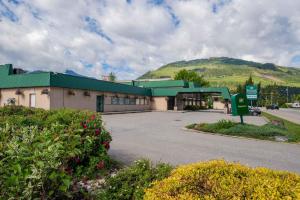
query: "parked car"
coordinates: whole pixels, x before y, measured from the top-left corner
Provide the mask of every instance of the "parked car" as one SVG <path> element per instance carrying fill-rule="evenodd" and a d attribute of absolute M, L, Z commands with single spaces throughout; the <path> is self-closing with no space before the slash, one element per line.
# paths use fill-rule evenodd
<path fill-rule="evenodd" d="M 275 109 L 279 110 L 279 106 L 275 104 L 270 105 L 266 106 L 267 111 L 268 109 L 275 110 Z"/>
<path fill-rule="evenodd" d="M 294 102 L 296 103 L 293 103 L 291 107 L 294 108 L 300 108 L 300 103 L 298 102 Z"/>
<path fill-rule="evenodd" d="M 253 107 L 249 106 L 249 111 L 250 115 L 254 116 L 258 116 L 261 115 L 261 110 L 257 107 Z"/>

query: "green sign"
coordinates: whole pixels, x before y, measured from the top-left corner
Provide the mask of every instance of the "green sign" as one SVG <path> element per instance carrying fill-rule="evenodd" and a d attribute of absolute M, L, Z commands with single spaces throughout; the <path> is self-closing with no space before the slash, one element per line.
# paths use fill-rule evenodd
<path fill-rule="evenodd" d="M 245 95 L 241 94 L 236 94 L 232 95 L 231 99 L 232 111 L 232 115 L 235 116 L 241 116 L 249 114 L 248 103 L 248 101 Z"/>
<path fill-rule="evenodd" d="M 246 88 L 246 95 L 248 100 L 257 100 L 258 95 L 256 94 L 258 93 L 257 90 L 257 86 L 253 85 L 247 85 Z"/>

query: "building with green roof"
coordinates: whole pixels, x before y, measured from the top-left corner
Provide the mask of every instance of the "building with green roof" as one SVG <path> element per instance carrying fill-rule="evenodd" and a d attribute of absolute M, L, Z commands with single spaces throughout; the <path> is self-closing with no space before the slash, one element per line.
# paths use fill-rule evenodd
<path fill-rule="evenodd" d="M 223 103 L 230 101 L 230 94 L 227 88 L 203 88 L 194 83 L 180 80 L 132 81 L 124 83 L 118 83 L 100 80 L 86 77 L 50 72 L 42 72 L 26 73 L 22 70 L 14 69 L 10 63 L 5 65 L 0 65 L 0 106 L 11 104 L 48 109 L 68 108 L 85 109 L 103 112 L 140 111 L 151 110 L 181 110 L 190 105 L 201 105 L 205 106 L 205 102 L 207 95 L 221 98 Z"/>

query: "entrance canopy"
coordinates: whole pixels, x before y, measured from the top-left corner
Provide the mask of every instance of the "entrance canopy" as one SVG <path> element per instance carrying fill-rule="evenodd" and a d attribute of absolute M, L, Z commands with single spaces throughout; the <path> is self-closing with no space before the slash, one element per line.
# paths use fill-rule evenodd
<path fill-rule="evenodd" d="M 220 96 L 222 96 L 224 100 L 230 100 L 231 97 L 228 88 L 224 87 L 210 87 L 204 88 L 200 87 L 198 88 L 153 88 L 152 91 L 152 96 L 156 97 L 169 96 L 176 96 L 180 93 L 201 93 L 220 94 Z"/>

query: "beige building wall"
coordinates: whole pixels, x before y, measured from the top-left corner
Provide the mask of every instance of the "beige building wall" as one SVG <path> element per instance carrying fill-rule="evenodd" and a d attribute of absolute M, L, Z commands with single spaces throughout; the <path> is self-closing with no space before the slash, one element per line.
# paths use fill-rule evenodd
<path fill-rule="evenodd" d="M 151 108 L 152 110 L 163 111 L 167 111 L 168 106 L 166 97 L 153 97 L 151 103 Z"/>
<path fill-rule="evenodd" d="M 35 94 L 35 107 L 37 108 L 50 109 L 50 98 L 48 94 L 41 94 L 43 90 L 48 89 L 49 91 L 49 88 L 45 87 L 38 87 L 36 88 L 21 88 L 18 90 L 22 93 L 18 95 L 17 96 L 16 92 L 18 89 L 19 88 L 9 89 L 0 89 L 0 106 L 3 106 L 7 104 L 7 100 L 10 98 L 15 98 L 16 102 L 16 105 L 30 107 L 30 94 Z"/>
<path fill-rule="evenodd" d="M 214 101 L 213 104 L 213 109 L 220 110 L 224 109 L 225 108 L 225 104 L 220 101 Z"/>
<path fill-rule="evenodd" d="M 72 89 L 62 88 L 50 88 L 50 99 L 51 97 L 50 109 L 67 108 L 96 111 L 97 106 L 96 105 L 96 100 L 98 95 L 104 95 L 104 112 L 130 111 L 136 111 L 150 110 L 150 98 L 146 97 L 146 101 L 149 104 L 139 105 L 111 105 L 111 97 L 116 96 L 120 97 L 141 98 L 145 98 L 144 96 L 139 96 L 123 94 L 118 93 L 118 94 L 106 92 L 90 91 L 89 90 L 90 96 L 85 96 L 84 93 L 85 90 Z M 70 96 L 70 91 L 75 94 Z"/>

